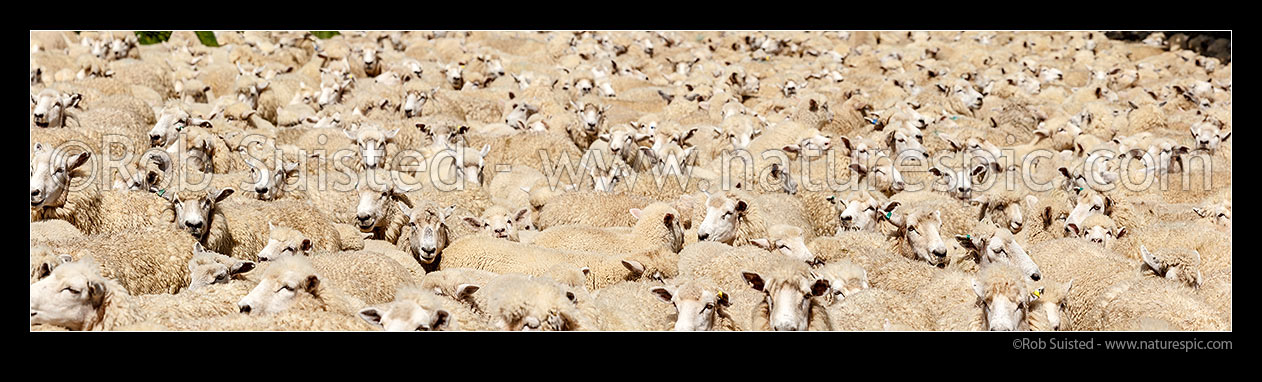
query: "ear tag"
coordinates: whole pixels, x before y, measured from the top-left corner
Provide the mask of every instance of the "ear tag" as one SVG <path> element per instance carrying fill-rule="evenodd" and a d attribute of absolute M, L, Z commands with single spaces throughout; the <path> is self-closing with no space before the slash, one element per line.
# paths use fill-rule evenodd
<path fill-rule="evenodd" d="M 890 211 L 886 213 L 886 218 L 889 219 L 892 217 L 892 211 Z"/>
<path fill-rule="evenodd" d="M 160 196 L 164 196 L 165 190 L 165 188 L 160 190 L 159 189 L 158 194 Z"/>
<path fill-rule="evenodd" d="M 958 118 L 958 116 L 952 116 L 949 118 L 953 121 L 957 120 Z"/>
<path fill-rule="evenodd" d="M 1043 286 L 1035 290 L 1030 294 L 1034 297 L 1033 300 L 1036 300 L 1041 297 L 1042 294 L 1044 290 Z"/>

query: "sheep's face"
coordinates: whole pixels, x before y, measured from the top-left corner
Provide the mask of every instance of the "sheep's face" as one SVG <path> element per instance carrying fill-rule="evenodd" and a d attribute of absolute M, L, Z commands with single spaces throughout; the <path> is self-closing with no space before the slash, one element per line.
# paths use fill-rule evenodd
<path fill-rule="evenodd" d="M 727 137 L 735 150 L 739 150 L 746 149 L 755 137 L 761 134 L 762 131 L 755 126 L 752 119 L 747 119 L 747 123 L 738 123 L 727 127 Z"/>
<path fill-rule="evenodd" d="M 607 107 L 599 107 L 593 104 L 588 103 L 576 108 L 578 111 L 578 115 L 582 123 L 585 130 L 590 133 L 594 133 L 604 120 Z"/>
<path fill-rule="evenodd" d="M 31 94 L 31 103 L 33 107 L 31 116 L 33 124 L 38 127 L 64 127 L 67 109 L 75 107 L 81 99 L 80 94 L 62 94 L 50 89 L 46 89 L 38 94 Z"/>
<path fill-rule="evenodd" d="M 805 331 L 808 327 L 812 302 L 812 298 L 826 294 L 830 287 L 827 280 L 816 278 L 794 278 L 786 280 L 765 279 L 758 273 L 747 271 L 742 271 L 743 278 L 752 288 L 765 294 L 765 303 L 768 304 L 769 322 L 773 330 L 782 331 Z"/>
<path fill-rule="evenodd" d="M 763 238 L 751 240 L 751 243 L 766 250 L 778 253 L 787 257 L 813 265 L 823 263 L 807 247 L 803 233 L 800 229 L 796 229 L 793 234 L 787 235 L 781 235 L 777 238 Z"/>
<path fill-rule="evenodd" d="M 548 312 L 534 313 L 508 320 L 501 319 L 498 325 L 501 330 L 510 331 L 567 331 L 576 326 L 573 321 L 561 313 L 550 311 Z"/>
<path fill-rule="evenodd" d="M 1037 197 L 1028 194 L 1024 199 L 1026 205 L 1019 203 L 1013 203 L 1006 201 L 986 201 L 983 196 L 982 217 L 990 216 L 992 221 L 1014 234 L 1019 233 L 1023 226 L 1024 220 L 1023 209 L 1028 205 L 1032 206 L 1037 203 Z"/>
<path fill-rule="evenodd" d="M 893 165 L 893 161 L 887 156 L 881 155 L 876 158 L 877 164 L 869 169 L 865 166 L 859 163 L 852 163 L 851 168 L 857 171 L 865 180 L 867 185 L 888 196 L 901 191 L 905 189 L 906 184 L 901 175 L 901 172 Z"/>
<path fill-rule="evenodd" d="M 359 311 L 358 316 L 371 324 L 382 328 L 386 331 L 398 332 L 419 331 L 437 331 L 450 329 L 451 317 L 449 312 L 444 309 L 428 309 L 409 300 L 391 302 L 381 307 L 368 307 Z"/>
<path fill-rule="evenodd" d="M 119 59 L 126 58 L 130 52 L 131 49 L 135 47 L 136 41 L 129 37 L 130 38 L 118 39 L 114 39 L 110 42 L 109 51 L 112 55 L 112 59 Z"/>
<path fill-rule="evenodd" d="M 1009 331 L 1024 330 L 1028 328 L 1025 318 L 1029 296 L 1022 280 L 1000 288 L 992 285 L 983 285 L 983 281 L 974 279 L 973 287 L 978 299 L 978 304 L 984 309 L 985 329 L 992 331 Z M 1014 280 L 1002 280 L 1006 281 L 1016 281 Z"/>
<path fill-rule="evenodd" d="M 420 117 L 422 109 L 437 89 L 435 89 L 430 92 L 426 92 L 411 90 L 407 92 L 404 101 L 403 108 L 406 118 Z"/>
<path fill-rule="evenodd" d="M 865 199 L 847 199 L 835 196 L 830 198 L 839 211 L 838 216 L 838 232 L 859 231 L 876 231 L 878 227 L 879 216 L 883 213 L 879 210 L 880 206 L 876 200 L 870 196 Z"/>
<path fill-rule="evenodd" d="M 1040 69 L 1039 75 L 1039 79 L 1043 82 L 1050 82 L 1059 81 L 1063 79 L 1063 72 L 1058 69 L 1044 67 Z"/>
<path fill-rule="evenodd" d="M 764 181 L 763 185 L 770 186 L 780 186 L 778 191 L 782 191 L 790 195 L 795 195 L 798 189 L 798 184 L 796 179 L 792 177 L 787 167 L 782 166 L 778 163 L 773 163 L 768 169 L 767 176 L 761 179 Z"/>
<path fill-rule="evenodd" d="M 283 196 L 284 189 L 287 179 L 295 173 L 298 169 L 298 163 L 294 162 L 279 163 L 275 168 L 267 168 L 264 163 L 255 163 L 255 161 L 246 161 L 250 168 L 251 176 L 254 180 L 254 189 L 257 199 L 267 201 L 274 200 Z"/>
<path fill-rule="evenodd" d="M 1220 130 L 1218 126 L 1210 123 L 1199 123 L 1191 126 L 1190 131 L 1193 137 L 1195 145 L 1194 149 L 1201 150 L 1207 150 L 1214 154 L 1222 142 L 1230 138 L 1232 132 L 1224 132 Z"/>
<path fill-rule="evenodd" d="M 82 39 L 83 45 L 88 46 L 91 54 L 96 57 L 101 59 L 105 59 L 109 58 L 110 51 L 109 46 L 109 41 L 104 39 L 100 40 L 90 39 Z"/>
<path fill-rule="evenodd" d="M 462 145 L 459 151 L 458 155 L 454 155 L 455 163 L 461 181 L 474 184 L 482 184 L 483 178 L 483 172 L 485 165 L 485 157 L 489 154 L 490 148 L 490 144 L 485 144 L 480 151 L 473 151 Z"/>
<path fill-rule="evenodd" d="M 260 94 L 269 86 L 269 82 L 257 78 L 256 80 L 244 85 L 238 86 L 236 92 L 238 101 L 246 105 L 251 109 L 257 109 Z"/>
<path fill-rule="evenodd" d="M 30 252 L 31 261 L 30 284 L 32 284 L 47 277 L 60 265 L 74 261 L 74 257 L 69 254 L 64 254 L 54 255 L 51 249 L 46 247 L 41 246 L 39 247 L 31 247 Z"/>
<path fill-rule="evenodd" d="M 468 217 L 464 219 L 472 228 L 486 231 L 493 237 L 516 242 L 519 241 L 518 229 L 526 229 L 532 225 L 529 208 L 525 207 L 512 211 L 503 208 L 493 207 L 486 210 L 480 218 Z"/>
<path fill-rule="evenodd" d="M 357 226 L 361 232 L 372 232 L 383 227 L 389 222 L 382 218 L 386 216 L 393 200 L 398 200 L 401 194 L 390 187 L 373 187 L 365 183 L 360 186 L 359 193 L 359 199 L 356 212 L 356 218 Z"/>
<path fill-rule="evenodd" d="M 459 64 L 455 65 L 449 64 L 444 67 L 444 74 L 449 84 L 455 90 L 459 90 L 463 87 L 465 80 L 464 82 L 463 74 L 464 64 Z"/>
<path fill-rule="evenodd" d="M 941 220 L 940 211 L 935 210 L 931 212 L 917 211 L 904 215 L 898 215 L 890 214 L 890 219 L 892 223 L 900 228 L 900 233 L 905 244 L 916 257 L 933 265 L 944 267 L 947 261 L 947 247 L 940 235 Z M 891 211 L 891 207 L 887 206 L 884 210 Z"/>
<path fill-rule="evenodd" d="M 254 289 L 243 298 L 237 304 L 241 313 L 253 315 L 278 313 L 287 310 L 303 298 L 318 298 L 319 288 L 321 281 L 308 261 L 304 266 L 291 267 L 285 266 L 297 262 L 288 262 L 275 264 L 268 268 L 268 272 Z"/>
<path fill-rule="evenodd" d="M 510 110 L 505 119 L 505 123 L 515 129 L 526 129 L 526 122 L 531 115 L 532 115 L 539 110 L 535 107 L 524 103 L 515 103 L 510 105 Z"/>
<path fill-rule="evenodd" d="M 930 173 L 941 178 L 946 187 L 945 191 L 952 196 L 960 200 L 969 201 L 972 197 L 973 183 L 975 179 L 979 181 L 985 177 L 988 166 L 982 165 L 978 165 L 970 170 L 956 170 L 934 167 L 930 169 Z"/>
<path fill-rule="evenodd" d="M 177 195 L 172 196 L 172 204 L 175 215 L 175 223 L 178 228 L 188 232 L 199 241 L 204 241 L 208 234 L 210 225 L 213 224 L 214 210 L 219 202 L 225 199 L 235 191 L 231 187 L 219 191 L 211 190 L 204 195 L 195 199 L 183 200 Z"/>
<path fill-rule="evenodd" d="M 313 248 L 313 242 L 302 233 L 291 228 L 274 226 L 269 222 L 269 231 L 268 242 L 264 247 L 257 255 L 259 261 L 271 261 L 290 256 L 306 256 Z"/>
<path fill-rule="evenodd" d="M 852 163 L 857 163 L 864 164 L 871 163 L 872 158 L 877 154 L 879 149 L 872 143 L 868 140 L 861 137 L 855 139 L 851 139 L 843 136 L 840 140 L 848 152 Z"/>
<path fill-rule="evenodd" d="M 1111 198 L 1094 191 L 1086 190 L 1078 194 L 1075 205 L 1066 218 L 1066 222 L 1065 233 L 1071 234 L 1069 224 L 1073 224 L 1078 227 L 1081 227 L 1084 220 L 1091 215 L 1098 214 L 1110 215 L 1113 202 Z"/>
<path fill-rule="evenodd" d="M 831 139 L 827 136 L 822 134 L 816 129 L 811 129 L 811 131 L 807 133 L 798 140 L 796 149 L 804 151 L 807 150 L 819 150 L 821 153 L 831 149 Z M 789 151 L 786 147 L 786 151 Z"/>
<path fill-rule="evenodd" d="M 384 130 L 378 126 L 373 125 L 359 128 L 357 131 L 344 130 L 344 134 L 349 138 L 355 141 L 357 145 L 365 167 L 371 169 L 378 169 L 385 168 L 386 164 L 386 146 L 388 142 L 391 142 L 398 133 L 400 129 Z"/>
<path fill-rule="evenodd" d="M 1208 205 L 1203 207 L 1194 207 L 1193 210 L 1199 217 L 1211 219 L 1216 224 L 1222 227 L 1231 228 L 1232 223 L 1231 220 L 1231 203 L 1228 201 Z"/>
<path fill-rule="evenodd" d="M 256 264 L 251 261 L 237 259 L 221 254 L 208 251 L 198 243 L 194 247 L 194 255 L 188 265 L 191 278 L 187 290 L 196 290 L 211 284 L 226 284 L 236 277 L 254 269 Z"/>
<path fill-rule="evenodd" d="M 1155 253 L 1147 250 L 1146 246 L 1141 245 L 1141 256 L 1144 264 L 1158 276 L 1163 277 L 1169 280 L 1195 288 L 1201 286 L 1203 278 L 1202 273 L 1199 268 L 1201 261 L 1200 251 L 1183 249 L 1171 249 L 1159 250 Z"/>
<path fill-rule="evenodd" d="M 76 262 L 61 265 L 52 270 L 50 275 L 30 285 L 30 325 L 40 324 L 60 326 L 73 330 L 84 330 L 87 323 L 95 321 L 107 293 L 105 281 L 97 274 L 95 265 Z"/>
<path fill-rule="evenodd" d="M 620 181 L 624 178 L 622 174 L 626 167 L 615 164 L 607 167 L 594 166 L 589 169 L 588 174 L 592 181 L 593 191 L 611 193 Z"/>
<path fill-rule="evenodd" d="M 396 202 L 401 210 L 409 216 L 408 227 L 413 230 L 409 244 L 411 255 L 421 264 L 431 264 L 436 260 L 448 243 L 449 230 L 445 222 L 454 210 L 454 206 L 443 209 L 430 205 L 413 210 L 407 208 L 406 203 Z"/>
<path fill-rule="evenodd" d="M 1011 233 L 1005 230 L 999 229 L 988 238 L 970 235 L 964 236 L 957 235 L 956 238 L 964 248 L 977 253 L 980 264 L 984 267 L 994 263 L 1008 264 L 1014 266 L 1033 281 L 1039 281 L 1042 277 L 1039 267 L 1032 259 Z"/>
<path fill-rule="evenodd" d="M 608 135 L 609 148 L 611 152 L 625 160 L 634 155 L 637 148 L 636 140 L 638 134 L 635 129 L 628 127 L 621 127 L 613 129 Z"/>
<path fill-rule="evenodd" d="M 346 90 L 351 84 L 353 80 L 349 73 L 343 72 L 339 70 L 325 71 L 321 74 L 320 92 L 316 103 L 321 107 L 340 103 Z"/>
<path fill-rule="evenodd" d="M 1041 131 L 1036 131 L 1036 133 L 1044 132 L 1049 133 L 1051 139 L 1052 147 L 1059 150 L 1066 150 L 1074 147 L 1074 143 L 1082 133 L 1082 127 L 1090 123 L 1090 117 L 1083 117 L 1083 122 L 1077 122 L 1072 118 L 1069 123 L 1059 124 L 1054 131 L 1048 132 L 1043 126 L 1039 126 Z M 1084 115 L 1089 116 L 1090 114 L 1085 113 L 1079 115 Z M 1044 124 L 1042 121 L 1040 125 Z"/>
<path fill-rule="evenodd" d="M 730 244 L 735 240 L 741 219 L 748 209 L 748 204 L 744 201 L 725 194 L 716 194 L 708 197 L 706 203 L 707 211 L 704 219 L 697 231 L 698 239 L 702 241 L 715 241 Z"/>
<path fill-rule="evenodd" d="M 834 271 L 830 277 L 826 277 L 829 282 L 831 293 L 831 301 L 835 302 L 840 301 L 870 287 L 866 272 L 863 268 L 852 264 L 847 264 Z"/>
<path fill-rule="evenodd" d="M 381 61 L 376 48 L 372 47 L 362 48 L 361 53 L 365 72 L 369 74 L 370 76 L 374 74 L 380 74 L 381 68 Z"/>
<path fill-rule="evenodd" d="M 68 155 L 63 151 L 47 147 L 41 143 L 36 143 L 33 147 L 33 155 L 30 165 L 30 184 L 31 196 L 30 200 L 32 208 L 51 208 L 60 207 L 65 204 L 70 186 L 71 173 L 85 163 L 90 156 L 90 152 L 83 152 L 72 155 Z"/>
<path fill-rule="evenodd" d="M 917 130 L 908 128 L 906 129 L 895 129 L 890 132 L 888 136 L 888 146 L 894 151 L 896 159 L 901 161 L 908 158 L 919 160 L 926 160 L 930 157 L 922 143 L 923 135 Z"/>
<path fill-rule="evenodd" d="M 1052 331 L 1069 330 L 1069 306 L 1068 296 L 1074 280 L 1062 283 L 1046 281 L 1046 285 L 1037 289 L 1031 296 L 1027 318 L 1030 331 Z"/>
<path fill-rule="evenodd" d="M 661 300 L 670 303 L 675 307 L 676 311 L 675 331 L 707 331 L 712 330 L 718 317 L 727 313 L 719 311 L 730 306 L 729 296 L 721 291 L 711 290 L 690 284 L 686 284 L 675 288 L 657 286 L 649 290 Z"/>
<path fill-rule="evenodd" d="M 179 137 L 180 132 L 190 123 L 190 117 L 186 112 L 176 109 L 169 109 L 163 111 L 158 120 L 148 134 L 151 147 L 165 147 L 169 144 L 176 142 Z"/>
<path fill-rule="evenodd" d="M 965 81 L 961 81 L 952 86 L 951 90 L 951 96 L 972 110 L 977 110 L 981 108 L 983 101 L 983 95 L 976 90 L 972 85 Z"/>

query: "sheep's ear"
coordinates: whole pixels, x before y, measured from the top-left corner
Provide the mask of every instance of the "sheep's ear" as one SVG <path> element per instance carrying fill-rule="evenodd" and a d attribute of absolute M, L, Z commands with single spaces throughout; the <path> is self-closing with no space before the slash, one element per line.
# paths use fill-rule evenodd
<path fill-rule="evenodd" d="M 901 202 L 897 201 L 889 201 L 881 208 L 884 212 L 888 213 L 892 213 L 897 207 L 901 205 Z"/>
<path fill-rule="evenodd" d="M 672 302 L 672 292 L 664 287 L 659 286 L 649 289 L 656 297 L 662 301 L 667 302 Z"/>
<path fill-rule="evenodd" d="M 982 241 L 980 237 L 975 239 L 970 235 L 955 235 L 956 240 L 958 241 L 963 248 L 974 251 L 977 251 L 984 246 L 981 242 Z"/>
<path fill-rule="evenodd" d="M 773 244 L 769 239 L 765 238 L 759 238 L 755 239 L 749 240 L 750 243 L 762 249 L 770 251 L 774 249 Z"/>
<path fill-rule="evenodd" d="M 1080 227 L 1075 223 L 1067 223 L 1066 226 L 1066 230 L 1074 236 L 1072 237 L 1076 237 L 1080 236 Z"/>
<path fill-rule="evenodd" d="M 462 219 L 473 228 L 476 229 L 480 229 L 485 227 L 485 223 L 479 218 L 470 216 L 467 216 Z"/>
<path fill-rule="evenodd" d="M 480 286 L 475 284 L 461 284 L 457 286 L 456 295 L 453 297 L 457 300 L 463 300 L 471 296 L 480 289 Z"/>
<path fill-rule="evenodd" d="M 821 279 L 816 279 L 811 288 L 811 291 L 814 296 L 821 296 L 827 293 L 830 289 L 830 284 L 827 279 L 819 278 Z"/>
<path fill-rule="evenodd" d="M 67 160 L 65 169 L 72 170 L 77 168 L 85 163 L 91 157 L 91 152 L 85 151 L 72 156 Z"/>
<path fill-rule="evenodd" d="M 346 130 L 342 130 L 342 131 L 346 137 L 352 140 L 356 140 L 357 139 L 353 133 L 351 132 L 357 127 L 353 124 L 352 123 L 351 129 Z"/>
<path fill-rule="evenodd" d="M 302 243 L 300 245 L 300 249 L 304 251 L 310 251 L 313 247 L 312 241 L 309 239 L 303 239 Z"/>
<path fill-rule="evenodd" d="M 1141 245 L 1140 252 L 1141 250 L 1141 257 L 1145 264 L 1152 269 L 1160 274 L 1165 272 L 1161 267 L 1159 259 L 1153 254 L 1147 250 L 1146 246 Z"/>
<path fill-rule="evenodd" d="M 645 272 L 645 268 L 642 263 L 634 260 L 624 260 L 620 261 L 624 267 L 631 271 L 634 276 L 640 276 Z"/>
<path fill-rule="evenodd" d="M 517 211 L 514 215 L 513 221 L 517 223 L 524 223 L 529 216 L 530 209 L 527 207 L 523 207 Z"/>
<path fill-rule="evenodd" d="M 99 307 L 103 302 L 106 292 L 106 287 L 104 283 L 97 280 L 93 280 L 88 283 L 87 294 L 88 299 L 92 304 L 93 307 Z"/>
<path fill-rule="evenodd" d="M 229 187 L 221 190 L 214 194 L 214 199 L 216 203 L 221 202 L 229 196 L 233 194 L 235 191 L 233 188 Z"/>
<path fill-rule="evenodd" d="M 490 149 L 490 145 L 489 144 L 485 144 L 479 152 L 480 157 L 484 157 L 489 153 Z"/>
<path fill-rule="evenodd" d="M 252 270 L 256 267 L 256 263 L 252 261 L 242 261 L 235 263 L 230 269 L 228 273 L 234 275 L 239 274 L 246 273 Z"/>
<path fill-rule="evenodd" d="M 401 201 L 397 200 L 395 200 L 395 202 L 397 206 L 403 214 L 405 216 L 411 216 L 412 214 L 412 209 L 405 204 Z"/>
<path fill-rule="evenodd" d="M 1220 141 L 1224 141 L 1228 140 L 1231 136 L 1231 133 L 1233 132 L 1228 131 L 1220 140 Z"/>
<path fill-rule="evenodd" d="M 394 138 L 398 133 L 401 130 L 398 128 L 385 132 L 385 138 L 386 140 L 390 140 Z"/>
<path fill-rule="evenodd" d="M 985 296 L 985 292 L 982 284 L 979 279 L 973 278 L 972 283 L 972 288 L 979 301 L 984 300 Z"/>
<path fill-rule="evenodd" d="M 1192 209 L 1194 213 L 1196 213 L 1198 216 L 1203 217 L 1207 216 L 1208 212 L 1208 210 L 1198 207 L 1193 207 Z"/>
<path fill-rule="evenodd" d="M 750 271 L 741 271 L 741 274 L 746 283 L 751 286 L 755 290 L 764 291 L 764 281 L 762 277 L 757 273 Z"/>
<path fill-rule="evenodd" d="M 368 307 L 363 309 L 358 312 L 358 316 L 370 324 L 380 327 L 382 326 L 381 319 L 382 321 L 382 316 L 378 309 L 374 307 Z"/>
<path fill-rule="evenodd" d="M 309 292 L 314 293 L 319 287 L 320 283 L 320 279 L 315 275 L 309 275 L 305 280 L 303 284 L 303 288 Z"/>
<path fill-rule="evenodd" d="M 670 213 L 668 213 L 664 215 L 663 220 L 664 225 L 668 228 L 672 228 L 672 225 L 675 220 L 675 215 Z"/>
<path fill-rule="evenodd" d="M 447 310 L 443 309 L 439 309 L 434 312 L 435 318 L 432 329 L 436 330 L 449 328 L 451 323 L 450 314 Z"/>
<path fill-rule="evenodd" d="M 630 210 L 629 208 L 629 212 L 635 219 L 639 220 L 641 215 L 642 211 L 642 210 L 638 208 L 631 208 Z"/>

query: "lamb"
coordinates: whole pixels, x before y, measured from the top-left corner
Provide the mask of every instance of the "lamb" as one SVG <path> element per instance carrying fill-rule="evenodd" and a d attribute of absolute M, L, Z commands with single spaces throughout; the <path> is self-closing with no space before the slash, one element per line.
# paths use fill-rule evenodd
<path fill-rule="evenodd" d="M 494 206 L 483 211 L 481 217 L 466 216 L 463 220 L 468 223 L 471 228 L 489 233 L 493 237 L 519 242 L 523 241 L 518 232 L 533 229 L 531 221 L 530 208 L 524 207 L 514 210 L 510 210 L 501 206 Z M 529 237 L 535 237 L 538 233 L 528 233 Z"/>
<path fill-rule="evenodd" d="M 460 268 L 474 268 L 502 274 L 516 272 L 532 275 L 544 275 L 556 263 L 570 263 L 590 269 L 591 289 L 598 289 L 625 280 L 632 280 L 648 277 L 657 279 L 671 277 L 676 273 L 676 254 L 668 248 L 659 248 L 648 251 L 619 256 L 586 252 L 579 252 L 551 249 L 517 243 L 489 237 L 476 235 L 465 237 L 452 243 L 444 250 L 439 269 Z"/>
<path fill-rule="evenodd" d="M 608 229 L 576 225 L 551 227 L 538 234 L 531 244 L 543 247 L 574 251 L 598 252 L 612 254 L 629 254 L 644 251 L 664 245 L 673 252 L 678 252 L 683 247 L 683 229 L 680 223 L 679 212 L 667 203 L 657 202 L 647 206 L 642 210 L 633 208 L 630 213 L 637 218 L 637 223 L 626 233 Z"/>
<path fill-rule="evenodd" d="M 704 219 L 698 229 L 698 239 L 702 241 L 716 241 L 734 245 L 743 245 L 754 239 L 767 237 L 767 228 L 777 224 L 784 224 L 805 229 L 812 226 L 804 217 L 801 201 L 785 194 L 751 194 L 741 191 L 726 191 L 709 195 L 706 202 L 707 211 Z M 813 238 L 813 229 L 804 232 L 807 239 Z"/>
<path fill-rule="evenodd" d="M 440 297 L 429 290 L 413 287 L 401 287 L 395 294 L 395 299 L 388 303 L 368 307 L 360 310 L 357 315 L 366 321 L 387 331 L 406 331 L 491 330 L 490 325 L 468 307 Z"/>

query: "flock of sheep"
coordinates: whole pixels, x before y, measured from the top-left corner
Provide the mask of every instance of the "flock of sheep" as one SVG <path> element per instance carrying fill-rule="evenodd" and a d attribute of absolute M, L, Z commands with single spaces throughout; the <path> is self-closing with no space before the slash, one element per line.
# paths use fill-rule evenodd
<path fill-rule="evenodd" d="M 324 40 L 304 32 L 215 32 L 219 47 L 205 47 L 192 32 L 176 32 L 164 43 L 140 45 L 132 32 L 31 32 L 30 330 L 1231 330 L 1231 65 L 1153 37 L 1140 42 L 1119 42 L 1091 32 L 345 32 Z"/>

